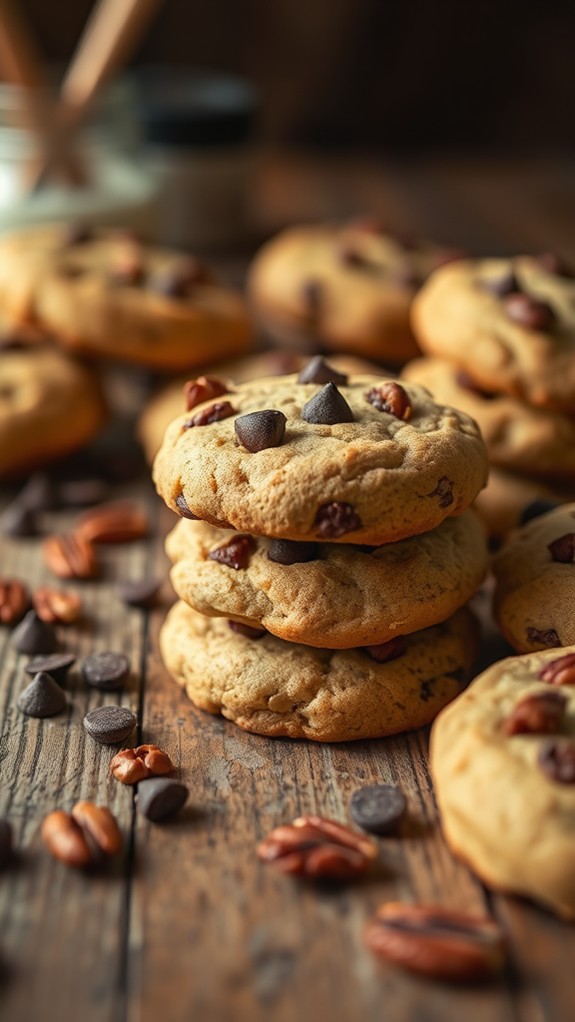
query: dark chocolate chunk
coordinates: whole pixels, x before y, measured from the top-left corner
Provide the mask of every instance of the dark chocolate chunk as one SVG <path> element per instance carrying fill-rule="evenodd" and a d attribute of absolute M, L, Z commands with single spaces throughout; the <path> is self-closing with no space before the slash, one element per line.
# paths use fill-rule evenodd
<path fill-rule="evenodd" d="M 505 298 L 505 309 L 508 317 L 514 322 L 530 330 L 539 331 L 549 330 L 555 325 L 555 315 L 551 307 L 546 303 L 538 300 L 529 295 L 522 293 L 512 293 Z"/>
<path fill-rule="evenodd" d="M 297 382 L 301 384 L 313 383 L 324 384 L 331 382 L 339 386 L 343 386 L 347 384 L 348 378 L 347 374 L 340 373 L 336 370 L 320 356 L 314 356 L 299 373 Z"/>
<path fill-rule="evenodd" d="M 115 745 L 125 742 L 129 738 L 137 724 L 137 719 L 135 714 L 127 708 L 114 705 L 106 705 L 87 712 L 83 720 L 83 724 L 86 731 L 98 744 Z"/>
<path fill-rule="evenodd" d="M 9 864 L 13 857 L 13 845 L 12 828 L 8 820 L 0 817 L 0 870 L 4 868 Z"/>
<path fill-rule="evenodd" d="M 161 583 L 158 579 L 152 578 L 123 582 L 118 585 L 118 593 L 123 602 L 131 606 L 142 608 L 148 608 L 154 605 Z"/>
<path fill-rule="evenodd" d="M 299 542 L 282 539 L 275 539 L 270 542 L 267 558 L 276 563 L 284 565 L 292 565 L 298 563 L 303 563 L 319 559 L 319 548 L 317 543 L 313 542 Z"/>
<path fill-rule="evenodd" d="M 183 783 L 171 778 L 160 777 L 145 779 L 138 784 L 137 795 L 137 806 L 140 813 L 151 822 L 160 822 L 174 816 L 184 807 L 189 795 L 189 790 Z"/>
<path fill-rule="evenodd" d="M 332 502 L 320 506 L 316 514 L 315 525 L 320 537 L 327 539 L 334 539 L 349 532 L 358 530 L 362 528 L 362 521 L 351 504 L 340 502 Z"/>
<path fill-rule="evenodd" d="M 241 444 L 251 453 L 256 453 L 269 448 L 274 448 L 280 445 L 284 437 L 287 418 L 281 411 L 267 409 L 239 416 L 235 421 L 234 426 L 235 432 Z"/>
<path fill-rule="evenodd" d="M 304 405 L 301 412 L 301 418 L 310 423 L 331 425 L 354 421 L 353 412 L 345 399 L 333 382 L 329 382 Z"/>
<path fill-rule="evenodd" d="M 51 625 L 41 620 L 34 610 L 30 610 L 14 631 L 12 637 L 12 644 L 18 652 L 32 655 L 53 653 L 58 650 L 58 642 L 55 631 Z"/>
<path fill-rule="evenodd" d="M 257 640 L 262 638 L 266 634 L 266 630 L 245 624 L 246 623 L 229 620 L 228 624 L 231 630 L 236 633 L 252 640 Z"/>
<path fill-rule="evenodd" d="M 53 716 L 63 711 L 67 706 L 66 698 L 62 690 L 55 680 L 48 674 L 44 672 L 38 672 L 32 681 L 20 694 L 18 701 L 18 707 L 25 715 L 37 718 L 44 718 Z"/>
<path fill-rule="evenodd" d="M 222 564 L 237 570 L 248 568 L 250 557 L 256 546 L 255 541 L 251 536 L 243 534 L 238 534 L 225 544 L 209 552 L 208 558 Z"/>
<path fill-rule="evenodd" d="M 64 685 L 67 675 L 71 667 L 75 662 L 76 658 L 73 653 L 55 653 L 49 655 L 33 657 L 26 665 L 24 669 L 26 673 L 33 676 L 41 672 L 49 674 L 58 685 Z"/>
<path fill-rule="evenodd" d="M 540 747 L 538 755 L 538 763 L 543 772 L 553 781 L 564 784 L 575 784 L 575 742 L 565 736 L 545 740 Z"/>
<path fill-rule="evenodd" d="M 350 814 L 355 823 L 365 830 L 381 835 L 394 833 L 398 828 L 405 815 L 407 808 L 407 804 L 405 796 L 399 787 L 382 784 L 375 784 L 366 786 L 355 791 L 352 796 L 350 804 Z"/>
<path fill-rule="evenodd" d="M 130 662 L 124 654 L 106 651 L 89 655 L 82 663 L 82 675 L 87 685 L 105 691 L 115 691 L 122 688 L 128 676 L 130 668 Z"/>
<path fill-rule="evenodd" d="M 177 497 L 175 502 L 182 517 L 192 520 L 198 520 L 198 518 L 189 508 L 186 500 L 183 494 L 181 494 Z"/>
<path fill-rule="evenodd" d="M 527 640 L 531 643 L 536 643 L 540 644 L 546 648 L 553 648 L 562 646 L 561 641 L 555 629 L 540 630 L 534 627 L 530 626 L 526 630 L 526 634 Z"/>

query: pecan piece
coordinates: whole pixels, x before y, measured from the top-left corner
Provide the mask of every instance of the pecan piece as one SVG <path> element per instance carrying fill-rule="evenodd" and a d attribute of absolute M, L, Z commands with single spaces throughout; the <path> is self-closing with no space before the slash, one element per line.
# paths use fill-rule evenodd
<path fill-rule="evenodd" d="M 94 578 L 98 572 L 98 566 L 96 552 L 91 542 L 82 536 L 75 533 L 50 536 L 43 542 L 42 549 L 45 562 L 49 569 L 57 576 L 63 578 Z"/>
<path fill-rule="evenodd" d="M 208 558 L 230 567 L 236 570 L 244 569 L 248 566 L 251 554 L 255 549 L 256 544 L 254 539 L 249 535 L 240 534 L 230 540 L 225 544 L 209 552 Z"/>
<path fill-rule="evenodd" d="M 509 736 L 528 733 L 539 734 L 552 734 L 558 731 L 567 705 L 567 698 L 560 692 L 552 690 L 547 692 L 536 692 L 528 695 L 515 705 L 509 716 L 503 723 L 503 733 Z"/>
<path fill-rule="evenodd" d="M 575 653 L 571 653 L 547 662 L 538 674 L 538 678 L 543 681 L 555 685 L 570 685 L 575 684 Z"/>
<path fill-rule="evenodd" d="M 412 408 L 410 399 L 404 388 L 396 382 L 390 381 L 370 389 L 365 395 L 366 400 L 379 411 L 390 414 L 399 419 L 405 421 L 411 416 Z"/>
<path fill-rule="evenodd" d="M 406 646 L 406 641 L 404 636 L 396 636 L 390 640 L 380 644 L 363 647 L 365 651 L 371 658 L 380 663 L 384 663 L 397 658 L 405 652 Z"/>
<path fill-rule="evenodd" d="M 28 592 L 26 588 L 20 581 L 12 579 L 0 579 L 0 623 L 10 625 L 19 621 L 23 616 L 30 604 Z"/>
<path fill-rule="evenodd" d="M 184 423 L 182 428 L 186 430 L 194 427 L 203 426 L 217 422 L 227 418 L 235 414 L 235 410 L 229 401 L 217 402 L 204 409 L 188 420 Z"/>
<path fill-rule="evenodd" d="M 391 903 L 381 905 L 365 932 L 365 941 L 368 948 L 378 956 L 399 966 L 433 979 L 455 982 L 474 982 L 494 976 L 502 969 L 505 961 L 505 940 L 502 930 L 494 921 L 435 905 Z"/>
<path fill-rule="evenodd" d="M 195 407 L 204 402 L 229 393 L 228 389 L 224 382 L 215 377 L 200 376 L 185 383 L 183 388 L 186 407 L 186 411 L 190 411 Z"/>
<path fill-rule="evenodd" d="M 80 596 L 74 592 L 55 589 L 49 586 L 43 586 L 34 591 L 32 598 L 34 608 L 39 617 L 44 621 L 50 623 L 71 623 L 77 621 L 82 615 L 82 602 Z"/>
<path fill-rule="evenodd" d="M 324 878 L 343 879 L 364 873 L 377 857 L 377 848 L 372 840 L 338 822 L 313 815 L 296 818 L 292 824 L 276 827 L 258 847 L 257 854 L 262 861 L 273 863 L 280 872 L 300 875 L 312 879 Z"/>
<path fill-rule="evenodd" d="M 575 533 L 567 533 L 548 544 L 548 549 L 551 555 L 553 561 L 561 563 L 572 563 L 575 559 Z"/>
<path fill-rule="evenodd" d="M 131 501 L 118 501 L 97 506 L 82 515 L 75 530 L 77 535 L 93 543 L 115 543 L 130 542 L 141 538 L 147 535 L 149 527 L 147 515 L 141 506 Z"/>
<path fill-rule="evenodd" d="M 156 745 L 142 745 L 135 748 L 128 748 L 120 750 L 113 758 L 110 765 L 110 771 L 115 778 L 123 784 L 132 785 L 148 777 L 169 774 L 174 768 L 169 756 Z"/>
<path fill-rule="evenodd" d="M 51 813 L 44 819 L 41 830 L 43 841 L 53 856 L 69 866 L 84 867 L 96 864 L 119 853 L 122 844 L 120 831 L 114 816 L 106 807 L 100 807 L 88 801 L 80 801 L 73 808 L 71 814 L 58 810 Z"/>

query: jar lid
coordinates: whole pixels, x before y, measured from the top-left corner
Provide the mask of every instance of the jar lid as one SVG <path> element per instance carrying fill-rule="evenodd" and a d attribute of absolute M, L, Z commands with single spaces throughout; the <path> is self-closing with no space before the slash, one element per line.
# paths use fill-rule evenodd
<path fill-rule="evenodd" d="M 151 68 L 140 72 L 139 79 L 144 137 L 149 142 L 162 146 L 189 148 L 220 146 L 244 142 L 251 136 L 259 103 L 256 89 L 247 81 L 236 76 L 207 72 L 179 72 L 172 69 Z"/>

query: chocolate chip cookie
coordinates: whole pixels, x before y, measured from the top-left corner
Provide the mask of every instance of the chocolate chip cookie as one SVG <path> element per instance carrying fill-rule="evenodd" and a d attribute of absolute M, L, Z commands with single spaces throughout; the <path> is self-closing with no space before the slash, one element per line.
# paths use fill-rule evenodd
<path fill-rule="evenodd" d="M 465 372 L 446 359 L 438 358 L 414 359 L 401 373 L 405 380 L 425 386 L 438 402 L 463 410 L 478 423 L 492 464 L 512 472 L 557 479 L 575 479 L 575 419 L 546 410 L 536 408 L 505 394 L 499 395 L 482 391 Z"/>
<path fill-rule="evenodd" d="M 298 377 L 261 380 L 228 388 L 222 384 L 196 387 L 194 397 L 211 397 L 171 423 L 153 467 L 157 491 L 177 514 L 241 532 L 295 540 L 379 544 L 428 531 L 467 508 L 487 480 L 487 455 L 477 426 L 467 415 L 436 404 L 424 389 L 373 376 L 346 378 L 337 373 L 328 383 L 323 371 L 316 382 L 299 382 L 309 378 L 307 369 Z"/>
<path fill-rule="evenodd" d="M 422 726 L 433 719 L 439 710 L 460 692 L 477 647 L 478 633 L 474 618 L 467 609 L 459 611 L 449 621 L 368 651 L 316 649 L 283 641 L 265 632 L 242 634 L 240 625 L 231 626 L 225 619 L 204 618 L 181 602 L 171 609 L 160 634 L 160 649 L 167 669 L 197 707 L 228 718 L 246 730 L 273 737 L 305 738 L 320 741 L 340 741 L 383 736 Z"/>
<path fill-rule="evenodd" d="M 213 527 L 203 522 L 181 521 L 167 539 L 166 549 L 174 565 L 170 576 L 178 596 L 203 615 L 228 617 L 255 628 L 263 628 L 284 640 L 333 649 L 379 644 L 445 620 L 473 596 L 487 573 L 487 552 L 483 528 L 473 512 L 469 511 L 456 518 L 447 519 L 430 533 L 372 549 L 353 545 L 304 543 L 251 537 Z"/>
<path fill-rule="evenodd" d="M 415 298 L 412 309 L 412 324 L 417 339 L 426 353 L 452 360 L 480 388 L 488 392 L 509 394 L 536 406 L 571 415 L 575 406 L 575 278 L 559 259 L 547 257 L 519 257 L 515 259 L 465 260 L 441 268 L 433 274 Z"/>
<path fill-rule="evenodd" d="M 251 332 L 242 298 L 220 284 L 198 260 L 176 252 L 150 248 L 117 231 L 62 228 L 48 225 L 13 233 L 0 240 L 0 302 L 17 321 L 34 323 L 53 334 L 59 343 L 74 352 L 131 362 L 164 370 L 184 369 L 212 359 L 241 353 L 250 347 Z"/>
<path fill-rule="evenodd" d="M 575 617 L 573 610 L 575 603 L 575 503 L 569 503 L 556 508 L 530 521 L 512 534 L 496 556 L 493 566 L 496 582 L 494 598 L 494 613 L 498 624 L 506 638 L 519 653 L 575 644 Z"/>
<path fill-rule="evenodd" d="M 45 346 L 33 346 L 26 348 L 0 350 L 0 476 L 19 473 L 81 447 L 98 432 L 106 417 L 106 410 L 97 375 L 90 369 L 56 349 Z"/>
<path fill-rule="evenodd" d="M 254 314 L 270 336 L 290 346 L 295 343 L 310 349 L 321 347 L 327 350 L 347 351 L 399 365 L 417 353 L 418 349 L 409 324 L 409 307 L 416 290 L 435 267 L 454 255 L 430 244 L 391 236 L 384 233 L 375 220 L 366 220 L 343 224 L 297 226 L 283 231 L 266 244 L 256 256 L 249 271 L 248 288 Z"/>
<path fill-rule="evenodd" d="M 575 647 L 505 659 L 488 668 L 435 722 L 431 736 L 431 769 L 444 832 L 451 849 L 465 860 L 489 887 L 534 898 L 565 918 L 575 918 L 575 873 L 573 869 L 575 822 Z"/>

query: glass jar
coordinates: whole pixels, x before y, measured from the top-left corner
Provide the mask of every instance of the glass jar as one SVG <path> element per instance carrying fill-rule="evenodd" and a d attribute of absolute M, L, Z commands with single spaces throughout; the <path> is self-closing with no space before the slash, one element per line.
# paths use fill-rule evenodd
<path fill-rule="evenodd" d="M 0 83 L 0 233 L 19 228 L 45 222 L 87 221 L 91 224 L 128 228 L 147 238 L 154 239 L 156 232 L 157 218 L 156 187 L 153 177 L 138 158 L 139 138 L 135 98 L 131 81 L 122 78 L 105 90 L 85 123 L 76 133 L 76 147 L 88 174 L 86 183 L 78 187 L 71 187 L 51 178 L 32 192 L 27 188 L 27 172 L 38 147 L 37 138 L 23 125 L 21 115 L 22 94 L 18 86 Z"/>

